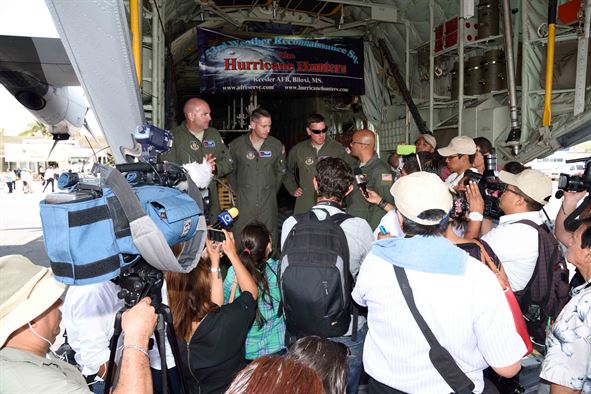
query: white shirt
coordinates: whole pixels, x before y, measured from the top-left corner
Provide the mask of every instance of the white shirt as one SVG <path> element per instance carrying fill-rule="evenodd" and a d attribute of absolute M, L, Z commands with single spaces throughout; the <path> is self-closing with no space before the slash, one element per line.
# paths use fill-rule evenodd
<path fill-rule="evenodd" d="M 115 314 L 124 306 L 124 302 L 116 296 L 120 287 L 109 281 L 104 281 L 96 284 L 69 287 L 62 309 L 64 323 L 70 345 L 76 352 L 75 360 L 82 368 L 81 373 L 87 376 L 97 373 L 101 365 L 108 362 L 110 353 L 109 345 L 114 329 Z M 154 340 L 154 347 L 149 351 L 151 368 L 160 370 L 161 364 L 158 349 Z M 166 344 L 166 352 L 167 368 L 175 367 L 174 357 L 167 339 Z M 163 303 L 167 302 L 166 284 L 162 288 Z M 119 339 L 118 348 L 123 344 L 123 334 Z M 120 350 L 117 350 L 115 361 L 120 359 Z"/>
<path fill-rule="evenodd" d="M 499 220 L 499 225 L 482 236 L 482 240 L 488 243 L 501 262 L 505 270 L 511 287 L 513 291 L 523 290 L 531 278 L 538 258 L 538 232 L 532 227 L 526 224 L 516 222 L 525 219 L 529 219 L 537 224 L 541 224 L 545 221 L 539 212 L 527 212 L 501 216 Z"/>
<path fill-rule="evenodd" d="M 380 228 L 382 225 L 389 234 L 393 237 L 404 237 L 405 235 L 401 228 L 396 209 L 392 209 L 392 210 L 386 213 L 382 218 L 378 226 L 373 233 L 375 239 L 377 240 L 380 233 Z"/>
<path fill-rule="evenodd" d="M 406 269 L 418 310 L 442 346 L 446 348 L 460 367 L 475 384 L 474 393 L 481 393 L 484 385 L 482 371 L 490 365 L 496 367 L 508 366 L 518 361 L 526 352 L 525 345 L 517 333 L 507 301 L 494 274 L 480 262 L 469 256 L 464 276 L 428 273 Z M 368 307 L 368 330 L 363 351 L 363 364 L 368 374 L 383 384 L 408 393 L 448 393 L 452 390 L 433 366 L 428 356 L 429 346 L 413 317 L 398 286 L 392 264 L 370 253 L 363 263 L 352 296 L 357 303 Z"/>
<path fill-rule="evenodd" d="M 44 178 L 45 180 L 52 179 L 54 176 L 55 172 L 52 168 L 48 168 L 44 174 Z"/>

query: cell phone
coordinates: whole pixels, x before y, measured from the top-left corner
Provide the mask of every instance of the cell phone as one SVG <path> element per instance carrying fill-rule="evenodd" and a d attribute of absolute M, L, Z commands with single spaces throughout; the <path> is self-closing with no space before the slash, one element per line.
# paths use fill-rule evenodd
<path fill-rule="evenodd" d="M 414 154 L 416 153 L 416 146 L 414 145 L 399 144 L 396 149 L 396 153 L 399 155 L 403 155 Z"/>
<path fill-rule="evenodd" d="M 387 231 L 383 225 L 380 225 L 379 227 L 379 231 L 384 235 L 388 234 L 387 233 Z"/>
<path fill-rule="evenodd" d="M 224 234 L 222 230 L 215 229 L 211 228 L 208 228 L 208 238 L 213 241 L 220 242 L 224 241 L 226 239 Z"/>

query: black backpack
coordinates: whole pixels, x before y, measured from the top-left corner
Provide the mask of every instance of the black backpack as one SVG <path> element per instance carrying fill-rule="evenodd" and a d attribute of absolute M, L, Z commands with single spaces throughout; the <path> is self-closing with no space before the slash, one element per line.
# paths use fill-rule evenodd
<path fill-rule="evenodd" d="M 529 334 L 537 344 L 545 345 L 546 330 L 555 319 L 569 300 L 569 292 L 570 288 L 568 279 L 569 273 L 565 260 L 560 250 L 558 242 L 546 225 L 539 225 L 529 220 L 523 220 L 516 222 L 529 225 L 538 231 L 538 258 L 531 279 L 523 290 L 514 292 L 525 318 Z"/>
<path fill-rule="evenodd" d="M 326 213 L 326 218 L 320 221 L 313 210 L 294 216 L 297 221 L 285 240 L 279 269 L 283 311 L 288 331 L 298 337 L 316 335 L 323 338 L 341 336 L 347 333 L 351 318 L 352 304 L 351 294 L 353 281 L 349 269 L 349 250 L 346 236 L 340 225 L 344 220 L 351 218 L 349 214 L 341 213 L 331 216 L 326 210 L 320 209 Z"/>

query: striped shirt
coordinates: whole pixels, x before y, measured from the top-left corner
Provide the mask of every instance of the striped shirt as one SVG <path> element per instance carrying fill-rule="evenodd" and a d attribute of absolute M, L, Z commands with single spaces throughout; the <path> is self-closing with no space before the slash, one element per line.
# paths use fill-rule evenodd
<path fill-rule="evenodd" d="M 508 366 L 520 360 L 526 351 L 523 342 L 517 333 L 507 301 L 495 276 L 487 267 L 469 256 L 464 275 L 452 275 L 406 270 L 418 309 L 437 339 L 451 354 L 458 365 L 475 384 L 474 393 L 480 393 L 484 386 L 482 371 L 490 365 L 496 367 Z M 409 393 L 450 393 L 451 389 L 434 367 L 428 356 L 429 346 L 413 317 L 402 295 L 395 276 L 392 264 L 371 253 L 363 262 L 352 296 L 357 303 L 368 308 L 368 331 L 363 352 L 363 362 L 366 372 L 376 380 L 390 387 Z"/>
<path fill-rule="evenodd" d="M 259 288 L 258 305 L 258 309 L 266 322 L 259 328 L 256 318 L 248 333 L 245 344 L 245 359 L 250 360 L 266 355 L 275 353 L 285 348 L 285 334 L 286 330 L 285 323 L 283 316 L 279 316 L 279 306 L 281 298 L 277 274 L 278 264 L 277 260 L 269 259 L 266 264 L 266 270 L 265 274 L 267 278 L 269 286 L 269 293 L 272 299 L 272 306 L 268 302 L 268 297 L 263 297 L 263 293 L 261 288 Z M 232 287 L 235 277 L 235 271 L 231 266 L 224 281 L 224 302 L 228 303 L 230 296 Z M 234 300 L 240 295 L 240 289 L 237 285 Z"/>

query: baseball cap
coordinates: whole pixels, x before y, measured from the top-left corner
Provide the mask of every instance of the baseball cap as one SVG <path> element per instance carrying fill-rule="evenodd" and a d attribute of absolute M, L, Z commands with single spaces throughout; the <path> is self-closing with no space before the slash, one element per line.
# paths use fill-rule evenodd
<path fill-rule="evenodd" d="M 506 171 L 501 171 L 499 174 L 499 179 L 504 183 L 515 186 L 528 197 L 541 204 L 544 205 L 549 201 L 552 193 L 552 183 L 550 179 L 541 172 L 533 169 L 527 169 L 518 174 L 513 174 Z"/>
<path fill-rule="evenodd" d="M 420 171 L 411 174 L 398 179 L 391 188 L 391 193 L 395 200 L 396 207 L 401 214 L 407 218 L 417 223 L 425 225 L 434 225 L 439 224 L 440 220 L 430 220 L 418 218 L 420 214 L 427 210 L 440 209 L 447 213 L 449 212 L 452 206 L 452 197 L 446 184 L 436 175 L 432 173 Z"/>
<path fill-rule="evenodd" d="M 433 135 L 429 134 L 421 134 L 417 139 L 423 138 L 427 144 L 431 145 L 434 148 L 436 148 L 437 142 L 436 143 L 436 139 Z"/>
<path fill-rule="evenodd" d="M 452 139 L 447 147 L 439 148 L 438 151 L 440 155 L 444 157 L 451 156 L 458 154 L 464 154 L 471 155 L 476 153 L 476 145 L 471 137 L 464 136 L 457 136 Z"/>
<path fill-rule="evenodd" d="M 63 294 L 67 286 L 56 281 L 50 269 L 33 264 L 28 258 L 20 255 L 10 255 L 0 258 L 0 348 L 4 345 L 10 335 L 21 327 L 42 314 L 52 306 Z"/>

